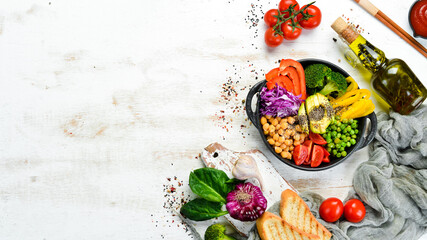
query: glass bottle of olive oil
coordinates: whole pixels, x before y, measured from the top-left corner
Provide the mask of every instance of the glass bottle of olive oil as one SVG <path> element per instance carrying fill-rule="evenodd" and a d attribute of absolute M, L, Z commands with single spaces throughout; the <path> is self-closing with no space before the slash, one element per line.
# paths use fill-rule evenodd
<path fill-rule="evenodd" d="M 353 52 L 357 55 L 363 66 L 372 73 L 371 82 L 373 89 L 391 106 L 393 110 L 401 114 L 408 114 L 421 105 L 427 96 L 427 90 L 420 80 L 416 76 L 404 61 L 397 59 L 387 59 L 383 51 L 374 46 L 361 35 L 345 22 L 342 18 L 338 18 L 331 26 L 345 41 Z"/>

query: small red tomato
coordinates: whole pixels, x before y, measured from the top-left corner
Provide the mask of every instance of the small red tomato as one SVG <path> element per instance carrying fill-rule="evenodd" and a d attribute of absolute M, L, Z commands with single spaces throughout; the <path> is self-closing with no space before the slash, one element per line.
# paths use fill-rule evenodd
<path fill-rule="evenodd" d="M 268 28 L 265 33 L 265 43 L 270 47 L 276 47 L 282 43 L 283 41 L 283 36 L 276 34 L 273 28 Z"/>
<path fill-rule="evenodd" d="M 326 140 L 319 134 L 315 133 L 314 133 L 310 131 L 309 134 L 309 139 L 313 141 L 315 144 L 322 145 L 327 144 Z"/>
<path fill-rule="evenodd" d="M 277 24 L 277 18 L 276 18 L 279 14 L 277 9 L 271 9 L 265 13 L 264 18 L 265 23 L 270 27 L 272 27 Z"/>
<path fill-rule="evenodd" d="M 318 167 L 322 162 L 324 157 L 324 153 L 322 147 L 318 145 L 314 145 L 313 150 L 311 157 L 311 161 L 310 166 L 313 167 Z"/>
<path fill-rule="evenodd" d="M 325 200 L 321 204 L 319 209 L 319 213 L 322 218 L 323 219 L 328 222 L 334 222 L 336 221 L 342 216 L 344 207 L 342 202 L 340 199 L 332 197 Z"/>
<path fill-rule="evenodd" d="M 366 212 L 365 208 L 363 204 L 360 200 L 354 199 L 349 199 L 351 200 L 347 201 L 344 207 L 344 215 L 347 220 L 351 222 L 356 223 L 362 221 L 365 216 Z"/>
<path fill-rule="evenodd" d="M 281 25 L 281 29 L 284 35 L 284 39 L 289 40 L 294 40 L 298 38 L 301 35 L 302 29 L 301 29 L 299 24 L 297 24 L 298 27 L 293 28 L 291 25 L 291 20 L 289 20 L 287 21 Z"/>
<path fill-rule="evenodd" d="M 313 29 L 320 25 L 322 16 L 321 12 L 319 8 L 313 5 L 310 5 L 304 12 L 314 16 L 306 20 L 303 20 L 299 21 L 299 24 L 305 29 Z M 299 20 L 303 17 L 302 14 L 298 14 L 297 19 Z M 304 5 L 303 8 L 305 7 Z"/>
<path fill-rule="evenodd" d="M 299 5 L 297 1 L 295 0 L 281 0 L 278 7 L 281 12 L 285 11 L 286 10 L 292 5 L 297 5 L 294 8 L 295 11 L 298 11 L 299 9 Z M 289 17 L 289 13 L 288 12 L 284 14 L 285 19 L 286 18 Z"/>
<path fill-rule="evenodd" d="M 293 158 L 295 162 L 296 165 L 301 165 L 308 157 L 308 148 L 306 146 L 302 145 L 297 145 L 294 150 L 293 153 Z"/>

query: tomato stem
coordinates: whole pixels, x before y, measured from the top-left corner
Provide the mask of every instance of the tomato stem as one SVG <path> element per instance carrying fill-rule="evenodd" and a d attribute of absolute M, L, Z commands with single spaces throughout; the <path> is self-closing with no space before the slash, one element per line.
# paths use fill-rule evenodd
<path fill-rule="evenodd" d="M 284 11 L 281 12 L 279 8 L 278 11 L 278 15 L 273 16 L 278 19 L 277 23 L 273 26 L 273 28 L 276 34 L 283 36 L 284 35 L 281 29 L 281 25 L 286 22 L 286 21 L 291 20 L 292 31 L 294 31 L 296 27 L 301 29 L 300 25 L 299 27 L 298 25 L 299 21 L 303 20 L 307 20 L 315 15 L 311 15 L 305 12 L 304 11 L 311 5 L 315 3 L 315 1 L 308 4 L 304 7 L 301 9 L 295 12 L 295 8 L 297 4 L 290 5 L 289 8 Z M 303 16 L 300 20 L 295 22 L 295 18 L 299 13 Z M 285 17 L 286 13 L 289 13 L 289 17 Z"/>

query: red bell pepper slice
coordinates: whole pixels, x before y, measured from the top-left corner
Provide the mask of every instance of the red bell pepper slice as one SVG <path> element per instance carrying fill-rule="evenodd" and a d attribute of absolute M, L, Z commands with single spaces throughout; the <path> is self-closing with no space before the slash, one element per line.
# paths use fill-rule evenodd
<path fill-rule="evenodd" d="M 305 77 L 304 70 L 301 64 L 298 62 L 294 60 L 290 59 L 282 59 L 280 63 L 279 72 L 285 71 L 284 70 L 288 67 L 294 67 L 298 73 L 299 80 L 299 84 L 301 91 L 301 99 L 304 100 L 307 98 L 306 87 Z"/>
<path fill-rule="evenodd" d="M 274 78 L 278 76 L 279 76 L 279 68 L 275 68 L 271 70 L 266 74 L 265 73 L 265 77 L 267 81 L 271 81 Z"/>
<path fill-rule="evenodd" d="M 297 70 L 293 67 L 288 67 L 279 73 L 282 75 L 288 76 L 292 81 L 294 85 L 294 91 L 297 96 L 301 94 L 301 88 L 298 74 Z"/>
<path fill-rule="evenodd" d="M 280 86 L 284 88 L 288 91 L 294 94 L 294 86 L 291 80 L 286 76 L 278 76 L 274 78 L 266 83 L 267 89 L 270 90 L 276 86 L 276 83 Z"/>

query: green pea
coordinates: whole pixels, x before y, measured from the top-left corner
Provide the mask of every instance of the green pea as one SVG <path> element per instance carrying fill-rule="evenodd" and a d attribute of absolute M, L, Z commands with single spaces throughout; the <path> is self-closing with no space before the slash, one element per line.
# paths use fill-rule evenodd
<path fill-rule="evenodd" d="M 351 130 L 349 131 L 350 135 L 355 135 L 355 131 L 353 130 Z"/>
<path fill-rule="evenodd" d="M 326 150 L 330 153 L 332 150 L 332 149 L 328 147 Z"/>
<path fill-rule="evenodd" d="M 341 152 L 345 150 L 344 146 L 343 148 L 342 146 L 339 150 L 340 152 L 341 150 Z"/>
<path fill-rule="evenodd" d="M 358 127 L 357 123 L 352 123 L 351 126 L 351 128 L 356 129 Z"/>
<path fill-rule="evenodd" d="M 337 131 L 337 126 L 335 125 L 334 125 L 330 128 L 335 131 L 336 129 Z"/>
<path fill-rule="evenodd" d="M 347 147 L 350 147 L 351 145 L 350 141 L 349 143 L 348 141 L 346 144 Z"/>
<path fill-rule="evenodd" d="M 342 123 L 338 121 L 336 124 L 337 127 L 339 127 L 343 124 Z"/>
<path fill-rule="evenodd" d="M 345 148 L 347 145 L 347 143 L 345 142 L 341 142 L 341 147 Z"/>
<path fill-rule="evenodd" d="M 351 139 L 350 142 L 353 146 L 354 145 L 356 144 L 356 140 L 355 139 Z"/>
<path fill-rule="evenodd" d="M 337 152 L 336 157 L 340 158 L 341 157 L 341 153 L 338 153 Z"/>
<path fill-rule="evenodd" d="M 342 151 L 341 154 L 343 157 L 347 156 L 347 152 L 346 151 Z"/>
<path fill-rule="evenodd" d="M 343 141 L 347 140 L 347 135 L 342 135 L 341 138 Z"/>
<path fill-rule="evenodd" d="M 348 120 L 347 119 L 343 119 L 342 122 L 342 123 L 347 124 L 348 122 Z"/>
<path fill-rule="evenodd" d="M 354 139 L 358 137 L 355 135 L 351 135 L 351 139 L 352 138 Z"/>
<path fill-rule="evenodd" d="M 352 119 L 350 119 L 349 122 L 351 124 L 355 121 Z"/>
<path fill-rule="evenodd" d="M 358 121 L 359 120 L 354 120 L 354 124 L 355 122 L 357 125 Z"/>
<path fill-rule="evenodd" d="M 326 140 L 327 143 L 331 143 L 332 141 L 333 140 L 329 137 L 327 137 Z"/>
<path fill-rule="evenodd" d="M 336 156 L 338 152 L 335 148 L 332 152 L 332 154 Z"/>
<path fill-rule="evenodd" d="M 338 127 L 336 130 L 337 132 L 341 132 L 341 128 Z"/>
<path fill-rule="evenodd" d="M 337 136 L 337 132 L 335 131 L 334 131 L 331 133 L 331 137 L 334 138 Z"/>
<path fill-rule="evenodd" d="M 339 133 L 335 136 L 338 138 L 340 138 L 342 134 L 340 133 Z"/>
<path fill-rule="evenodd" d="M 360 130 L 356 129 L 354 131 L 356 135 L 360 132 L 358 131 Z"/>
<path fill-rule="evenodd" d="M 326 146 L 328 146 L 328 148 L 334 148 L 335 147 L 334 143 L 330 143 Z"/>
<path fill-rule="evenodd" d="M 346 127 L 343 131 L 343 133 L 347 133 L 348 131 Z"/>
<path fill-rule="evenodd" d="M 340 126 L 341 130 L 343 130 L 348 126 L 343 124 Z"/>
<path fill-rule="evenodd" d="M 338 138 L 339 137 L 335 138 L 334 143 L 337 144 L 338 144 L 342 141 Z"/>

